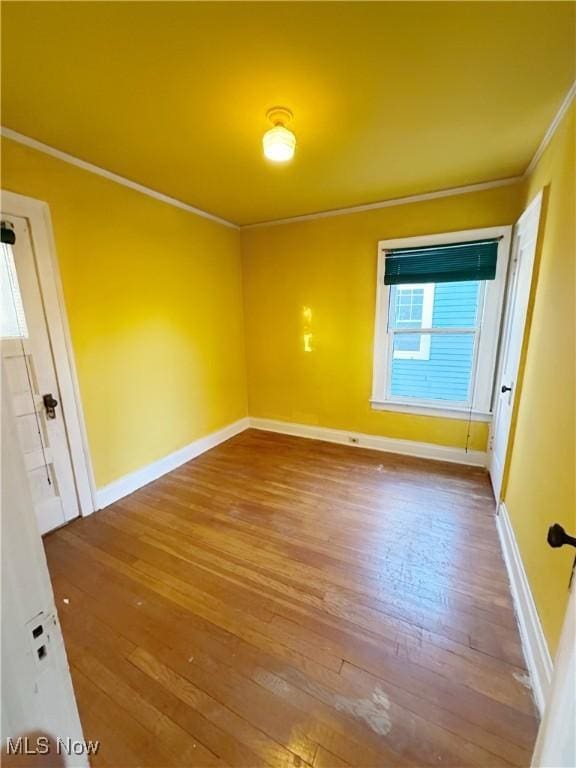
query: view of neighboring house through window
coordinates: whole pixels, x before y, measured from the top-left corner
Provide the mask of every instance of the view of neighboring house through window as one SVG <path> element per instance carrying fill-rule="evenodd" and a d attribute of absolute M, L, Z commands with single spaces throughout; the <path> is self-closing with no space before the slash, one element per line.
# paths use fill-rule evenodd
<path fill-rule="evenodd" d="M 391 303 L 392 312 L 391 327 L 405 331 L 431 327 L 434 296 L 434 284 L 394 286 L 392 290 Z M 430 355 L 430 336 L 425 334 L 403 333 L 396 336 L 394 347 L 394 359 L 413 359 L 428 360 Z"/>
<path fill-rule="evenodd" d="M 393 358 L 391 364 L 390 394 L 394 397 L 407 397 L 431 400 L 443 400 L 465 404 L 470 403 L 474 357 L 480 325 L 482 290 L 483 285 L 477 281 L 430 284 L 423 286 L 394 286 L 391 291 L 389 327 L 392 338 Z M 404 303 L 407 296 L 413 301 L 411 321 L 404 320 L 406 314 Z M 413 333 L 414 328 L 427 330 L 419 333 Z M 426 314 L 422 309 L 426 296 Z"/>
<path fill-rule="evenodd" d="M 380 242 L 380 254 L 372 405 L 377 408 L 396 410 L 438 409 L 458 413 L 475 411 L 480 416 L 489 417 L 508 256 L 509 233 L 507 227 Z"/>

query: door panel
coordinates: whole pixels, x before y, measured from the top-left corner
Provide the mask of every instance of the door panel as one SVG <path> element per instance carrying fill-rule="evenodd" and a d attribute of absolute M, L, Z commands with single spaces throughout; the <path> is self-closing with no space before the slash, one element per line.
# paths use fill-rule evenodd
<path fill-rule="evenodd" d="M 17 764 L 88 768 L 88 759 L 83 755 L 55 755 L 54 742 L 57 738 L 82 743 L 83 737 L 61 631 L 57 615 L 43 548 L 38 532 L 29 492 L 27 479 L 21 457 L 11 448 L 19 442 L 6 373 L 2 371 L 1 395 L 2 399 L 1 440 L 1 529 L 2 547 L 1 570 L 1 600 L 2 610 L 0 738 L 2 745 L 2 765 L 9 736 L 14 742 L 20 737 L 41 733 L 51 737 L 54 752 L 44 759 L 30 755 L 25 759 L 15 758 Z M 41 647 L 45 651 L 41 656 L 38 651 Z M 36 745 L 31 737 L 30 746 Z M 9 758 L 5 764 L 13 765 Z"/>
<path fill-rule="evenodd" d="M 540 217 L 541 199 L 540 193 L 521 216 L 514 230 L 507 302 L 502 341 L 502 359 L 496 384 L 494 417 L 491 434 L 490 474 L 496 500 L 500 500 L 506 458 L 516 392 L 516 387 L 530 293 Z"/>
<path fill-rule="evenodd" d="M 60 396 L 37 275 L 28 225 L 24 218 L 2 216 L 2 220 L 12 225 L 17 241 L 13 246 L 2 243 L 2 288 L 3 310 L 2 323 L 3 333 L 11 335 L 1 339 L 1 357 L 16 423 L 20 453 L 23 458 L 34 507 L 41 533 L 47 532 L 79 515 L 79 509 L 65 425 L 60 404 Z M 58 402 L 54 418 L 49 418 L 43 400 L 44 394 L 51 394 Z"/>

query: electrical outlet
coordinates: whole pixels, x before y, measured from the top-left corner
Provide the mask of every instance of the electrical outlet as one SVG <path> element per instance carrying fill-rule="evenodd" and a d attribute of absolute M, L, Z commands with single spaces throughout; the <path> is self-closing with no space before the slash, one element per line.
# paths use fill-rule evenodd
<path fill-rule="evenodd" d="M 49 657 L 49 653 L 51 641 L 51 630 L 56 624 L 56 619 L 54 614 L 47 614 L 41 612 L 26 624 L 29 631 L 29 640 L 31 653 L 37 664 L 44 666 Z"/>

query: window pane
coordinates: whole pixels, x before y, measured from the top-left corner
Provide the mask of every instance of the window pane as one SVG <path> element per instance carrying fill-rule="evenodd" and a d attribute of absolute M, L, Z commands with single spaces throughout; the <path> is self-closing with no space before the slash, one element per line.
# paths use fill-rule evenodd
<path fill-rule="evenodd" d="M 400 334 L 396 335 L 395 351 L 416 351 L 420 350 L 421 342 L 423 338 L 423 334 Z"/>
<path fill-rule="evenodd" d="M 434 286 L 407 285 L 405 286 L 391 286 L 391 302 L 390 325 L 395 328 L 417 329 L 422 328 L 425 317 L 425 304 L 428 311 L 428 316 L 431 317 Z"/>
<path fill-rule="evenodd" d="M 2 250 L 0 258 L 0 338 L 28 338 L 28 333 L 13 255 L 11 246 L 2 242 Z"/>
<path fill-rule="evenodd" d="M 438 400 L 468 403 L 470 396 L 470 386 L 474 352 L 475 331 L 468 333 L 393 334 L 393 353 L 391 362 L 390 395 L 394 398 L 428 400 Z M 407 344 L 425 354 L 410 354 L 406 349 Z"/>
<path fill-rule="evenodd" d="M 478 314 L 481 296 L 481 283 L 477 281 L 466 281 L 462 282 L 435 283 L 434 305 L 431 328 L 474 328 L 477 324 Z"/>

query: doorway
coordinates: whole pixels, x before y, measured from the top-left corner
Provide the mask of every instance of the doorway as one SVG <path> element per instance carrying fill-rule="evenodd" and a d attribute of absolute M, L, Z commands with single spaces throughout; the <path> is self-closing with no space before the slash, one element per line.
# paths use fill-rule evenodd
<path fill-rule="evenodd" d="M 88 514 L 94 510 L 93 485 L 72 358 L 66 336 L 66 323 L 63 303 L 58 296 L 56 264 L 53 258 L 47 206 L 43 203 L 9 193 L 2 193 L 2 237 L 0 261 L 1 289 L 0 350 L 7 388 L 17 427 L 16 449 L 22 457 L 40 533 L 44 534 L 68 522 L 81 514 Z"/>
<path fill-rule="evenodd" d="M 513 410 L 517 392 L 518 375 L 532 280 L 543 194 L 539 193 L 524 212 L 514 227 L 506 309 L 503 327 L 501 351 L 501 361 L 496 378 L 494 418 L 491 431 L 489 462 L 489 471 L 496 501 L 501 499 L 506 459 L 512 422 Z"/>

